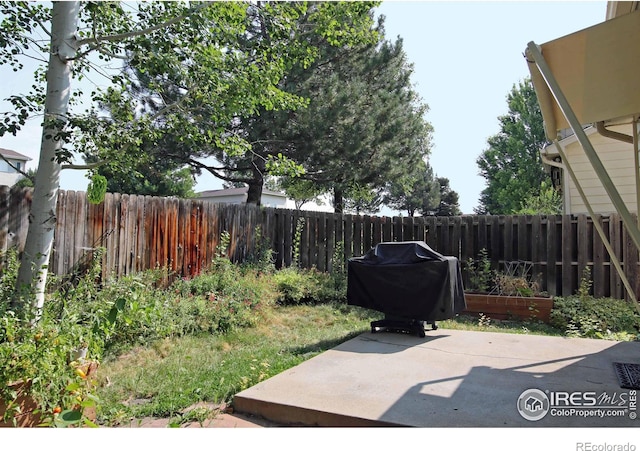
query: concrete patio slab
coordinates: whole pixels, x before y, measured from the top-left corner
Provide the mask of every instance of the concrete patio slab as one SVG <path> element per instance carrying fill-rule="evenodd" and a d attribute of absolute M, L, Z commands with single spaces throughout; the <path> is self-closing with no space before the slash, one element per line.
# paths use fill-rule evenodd
<path fill-rule="evenodd" d="M 426 338 L 391 332 L 365 333 L 236 395 L 233 402 L 235 411 L 259 416 L 281 424 L 313 426 L 509 427 L 631 427 L 640 425 L 636 415 L 635 391 L 621 388 L 612 362 L 640 363 L 640 343 L 439 329 L 427 332 Z"/>

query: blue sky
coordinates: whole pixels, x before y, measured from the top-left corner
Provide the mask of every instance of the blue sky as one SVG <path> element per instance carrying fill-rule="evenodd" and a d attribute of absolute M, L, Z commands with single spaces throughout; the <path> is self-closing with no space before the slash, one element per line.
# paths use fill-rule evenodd
<path fill-rule="evenodd" d="M 409 61 L 414 64 L 413 80 L 419 93 L 430 108 L 426 118 L 434 127 L 433 148 L 430 161 L 437 175 L 449 178 L 451 187 L 460 194 L 460 205 L 464 213 L 471 213 L 478 204 L 479 193 L 485 186 L 484 179 L 477 175 L 476 159 L 486 147 L 487 138 L 499 132 L 498 117 L 507 112 L 506 97 L 513 85 L 528 76 L 528 70 L 522 54 L 529 40 L 540 44 L 605 21 L 606 2 L 543 2 L 475 1 L 471 2 L 385 1 L 377 10 L 386 16 L 386 35 L 390 41 L 401 35 Z M 7 136 L 0 138 L 0 147 L 13 149 L 34 159 L 27 167 L 36 167 L 39 149 L 40 132 L 36 118 L 17 137 Z M 19 93 L 31 85 L 31 73 L 14 74 L 9 68 L 0 68 L 3 82 L 0 86 L 0 100 Z M 63 171 L 60 187 L 64 189 L 86 190 L 87 180 L 81 171 Z M 221 188 L 221 182 L 210 175 L 204 175 L 198 180 L 197 191 Z"/>
<path fill-rule="evenodd" d="M 500 132 L 498 117 L 507 113 L 506 97 L 514 85 L 530 74 L 522 54 L 530 41 L 540 44 L 605 21 L 606 2 L 483 2 L 459 2 L 385 1 L 378 10 L 386 16 L 386 36 L 391 40 L 401 35 L 408 58 L 414 65 L 414 81 L 417 90 L 430 108 L 426 118 L 434 127 L 433 146 L 430 162 L 436 175 L 449 178 L 452 189 L 459 192 L 462 213 L 473 213 L 473 208 L 477 206 L 480 192 L 485 186 L 485 180 L 478 175 L 477 158 L 487 147 L 487 138 Z"/>

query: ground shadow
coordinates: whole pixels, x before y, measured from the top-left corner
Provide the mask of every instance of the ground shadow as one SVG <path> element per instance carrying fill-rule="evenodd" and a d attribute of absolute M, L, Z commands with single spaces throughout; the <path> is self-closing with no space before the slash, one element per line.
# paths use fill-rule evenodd
<path fill-rule="evenodd" d="M 614 362 L 640 362 L 640 342 L 609 342 L 596 346 L 598 340 L 570 339 L 546 337 L 542 340 L 524 336 L 519 339 L 511 339 L 512 344 L 493 353 L 490 346 L 453 350 L 447 360 L 439 359 L 442 349 L 431 349 L 421 354 L 416 352 L 424 360 L 413 362 L 418 365 L 423 364 L 426 377 L 406 390 L 378 419 L 383 422 L 421 427 L 640 427 L 640 420 L 634 420 L 630 414 L 637 409 L 630 405 L 630 390 L 621 388 L 613 366 Z M 536 389 L 553 399 L 544 416 L 534 421 L 520 414 L 518 407 L 519 397 L 529 389 Z M 574 393 L 573 398 L 565 399 Z M 595 397 L 597 405 L 593 405 Z"/>

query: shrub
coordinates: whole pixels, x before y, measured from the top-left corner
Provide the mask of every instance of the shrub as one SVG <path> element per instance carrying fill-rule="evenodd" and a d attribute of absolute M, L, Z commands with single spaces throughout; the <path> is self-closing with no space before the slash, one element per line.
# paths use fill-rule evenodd
<path fill-rule="evenodd" d="M 57 324 L 44 314 L 35 326 L 27 319 L 22 318 L 8 310 L 0 319 L 0 365 L 3 369 L 0 373 L 0 398 L 8 405 L 1 420 L 6 421 L 16 420 L 18 414 L 22 413 L 17 402 L 20 395 L 27 394 L 38 406 L 36 413 L 43 424 L 62 426 L 83 423 L 87 425 L 93 425 L 83 414 L 83 408 L 96 406 L 97 400 L 95 393 L 96 387 L 93 380 L 87 378 L 85 361 L 74 359 L 77 344 L 72 326 L 68 324 Z M 25 383 L 18 389 L 20 383 Z"/>
<path fill-rule="evenodd" d="M 344 302 L 346 299 L 346 276 L 338 271 L 331 274 L 312 269 L 305 270 L 290 267 L 278 271 L 273 275 L 273 279 L 277 293 L 276 302 L 281 305 L 289 305 L 305 303 L 316 304 L 339 302 Z"/>
<path fill-rule="evenodd" d="M 311 276 L 311 272 L 290 267 L 281 270 L 275 273 L 273 277 L 278 295 L 277 302 L 282 305 L 288 305 L 309 302 L 313 301 L 320 289 L 316 279 Z"/>
<path fill-rule="evenodd" d="M 469 275 L 469 284 L 470 282 L 469 290 L 476 292 L 487 292 L 493 287 L 494 272 L 491 268 L 491 262 L 488 256 L 487 250 L 484 248 L 479 251 L 478 260 L 469 259 L 466 263 L 466 269 Z"/>
<path fill-rule="evenodd" d="M 597 298 L 584 296 L 558 297 L 554 299 L 554 306 L 551 312 L 550 324 L 572 335 L 595 338 L 616 338 L 616 333 L 623 337 L 627 335 L 636 336 L 640 330 L 640 316 L 632 303 L 623 300 L 608 298 Z"/>

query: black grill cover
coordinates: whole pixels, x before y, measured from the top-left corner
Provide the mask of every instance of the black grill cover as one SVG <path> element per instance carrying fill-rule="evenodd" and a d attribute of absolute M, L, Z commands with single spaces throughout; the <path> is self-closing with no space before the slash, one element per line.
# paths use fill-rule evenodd
<path fill-rule="evenodd" d="M 466 307 L 459 262 L 457 258 L 444 256 L 434 251 L 423 241 L 410 241 L 408 242 L 397 242 L 379 243 L 363 256 L 349 259 L 347 297 L 348 304 L 367 308 L 382 312 L 389 316 L 426 321 L 442 320 L 452 318 Z"/>

